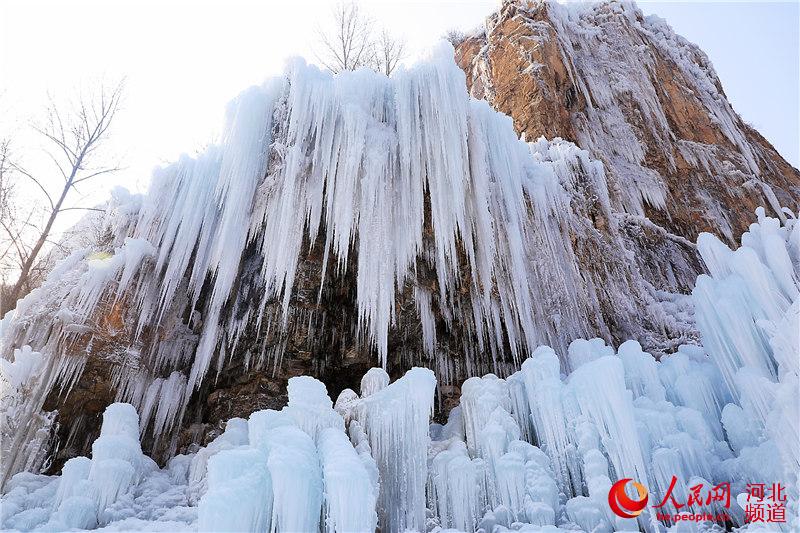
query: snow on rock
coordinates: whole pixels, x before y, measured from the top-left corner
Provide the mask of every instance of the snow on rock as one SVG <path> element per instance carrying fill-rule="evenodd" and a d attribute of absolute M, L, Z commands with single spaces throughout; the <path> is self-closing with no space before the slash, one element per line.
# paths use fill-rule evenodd
<path fill-rule="evenodd" d="M 659 288 L 676 284 L 689 285 L 701 269 L 685 239 L 694 240 L 699 231 L 714 231 L 732 243 L 743 229 L 749 215 L 758 205 L 765 205 L 782 220 L 781 204 L 797 209 L 798 172 L 760 138 L 734 110 L 708 57 L 699 47 L 679 35 L 665 21 L 654 15 L 645 15 L 634 2 L 574 2 L 509 0 L 501 3 L 482 28 L 457 46 L 456 52 L 472 94 L 513 117 L 517 128 L 530 139 L 543 135 L 571 139 L 605 164 L 611 206 L 630 240 L 627 244 L 646 280 Z M 580 194 L 579 202 L 592 203 L 592 190 Z M 642 231 L 658 233 L 640 242 L 637 237 Z M 531 102 L 535 102 L 536 113 L 530 113 Z"/>

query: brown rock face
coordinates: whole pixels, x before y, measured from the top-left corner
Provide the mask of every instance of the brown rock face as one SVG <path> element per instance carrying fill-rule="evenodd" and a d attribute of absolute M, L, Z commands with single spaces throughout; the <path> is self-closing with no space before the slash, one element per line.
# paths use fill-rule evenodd
<path fill-rule="evenodd" d="M 605 163 L 611 204 L 617 215 L 645 216 L 666 232 L 649 228 L 648 245 L 666 246 L 671 234 L 693 242 L 701 231 L 713 232 L 732 242 L 747 228 L 758 205 L 780 214 L 780 206 L 797 211 L 800 194 L 800 174 L 734 112 L 708 59 L 702 51 L 676 34 L 662 21 L 654 17 L 644 17 L 639 9 L 612 1 L 591 6 L 561 6 L 552 1 L 506 1 L 499 11 L 487 19 L 484 33 L 468 38 L 456 48 L 456 60 L 465 72 L 470 93 L 512 117 L 517 131 L 529 139 L 561 137 L 574 142 Z M 635 244 L 641 242 L 640 228 L 629 234 L 639 265 L 656 287 L 664 286 L 663 273 L 654 272 L 649 248 Z M 631 230 L 638 225 L 629 219 L 627 224 Z"/>

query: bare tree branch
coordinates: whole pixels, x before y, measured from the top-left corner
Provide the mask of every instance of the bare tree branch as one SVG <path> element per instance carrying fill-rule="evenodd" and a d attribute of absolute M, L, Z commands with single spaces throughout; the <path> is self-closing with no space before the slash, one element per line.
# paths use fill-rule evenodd
<path fill-rule="evenodd" d="M 71 207 L 67 208 L 62 208 L 58 211 L 61 212 L 75 210 L 83 210 L 101 212 L 106 212 L 104 211 L 106 210 L 97 208 L 91 207 Z"/>
<path fill-rule="evenodd" d="M 91 173 L 74 180 L 73 181 L 73 186 L 77 184 L 88 180 L 101 175 L 110 173 L 117 172 L 122 168 L 118 166 L 106 168 Z"/>
<path fill-rule="evenodd" d="M 318 36 L 322 50 L 317 55 L 323 66 L 334 73 L 366 67 L 374 67 L 376 53 L 372 33 L 373 21 L 362 12 L 358 4 L 353 1 L 337 4 L 332 13 L 333 19 L 332 31 L 317 30 Z"/>
<path fill-rule="evenodd" d="M 21 237 L 22 237 L 21 232 L 9 226 L 8 221 L 0 221 L 0 225 L 9 237 L 9 246 L 1 257 L 5 257 L 8 252 L 13 247 L 17 254 L 17 261 L 16 266 L 20 268 L 27 258 L 28 256 L 28 252 Z"/>
<path fill-rule="evenodd" d="M 51 197 L 46 188 L 42 185 L 40 181 L 29 172 L 20 166 L 15 163 L 11 163 L 12 168 L 18 172 L 26 177 L 40 188 L 43 193 L 48 201 L 50 205 L 51 210 L 54 209 L 55 205 Z"/>
<path fill-rule="evenodd" d="M 77 190 L 77 184 L 117 171 L 120 167 L 89 167 L 96 153 L 107 137 L 111 125 L 120 105 L 123 89 L 123 82 L 111 87 L 101 86 L 93 99 L 80 94 L 77 102 L 68 113 L 64 113 L 51 97 L 44 125 L 33 127 L 48 142 L 58 147 L 55 153 L 46 151 L 64 180 L 61 190 L 53 196 L 43 185 L 43 180 L 14 162 L 6 165 L 37 185 L 45 195 L 50 207 L 44 226 L 37 233 L 34 244 L 28 249 L 24 246 L 20 231 L 15 232 L 6 219 L 3 225 L 18 253 L 21 260 L 19 276 L 13 288 L 3 299 L 1 312 L 5 312 L 7 306 L 13 305 L 27 287 L 31 287 L 31 275 L 36 272 L 36 261 L 45 243 L 52 242 L 49 235 L 60 212 L 72 210 L 101 211 L 95 208 L 81 206 L 63 207 L 71 190 Z"/>
<path fill-rule="evenodd" d="M 387 76 L 391 75 L 394 70 L 405 55 L 405 41 L 394 37 L 385 29 L 380 33 L 376 42 L 376 62 L 375 69 Z"/>

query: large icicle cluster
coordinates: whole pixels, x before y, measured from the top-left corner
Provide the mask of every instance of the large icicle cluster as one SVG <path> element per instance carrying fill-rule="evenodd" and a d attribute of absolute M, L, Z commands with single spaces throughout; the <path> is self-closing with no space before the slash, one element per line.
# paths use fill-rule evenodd
<path fill-rule="evenodd" d="M 112 404 L 104 413 L 101 435 L 92 445 L 92 459 L 77 457 L 65 462 L 60 477 L 38 476 L 27 473 L 18 474 L 10 482 L 2 503 L 3 528 L 14 530 L 31 530 L 58 531 L 94 529 L 112 522 L 120 524 L 120 528 L 138 529 L 135 514 L 149 511 L 156 503 L 169 508 L 168 512 L 176 519 L 183 520 L 186 515 L 178 506 L 186 504 L 186 497 L 180 486 L 173 485 L 176 469 L 180 471 L 178 458 L 169 468 L 160 471 L 154 461 L 142 453 L 139 441 L 139 418 L 131 404 Z M 165 517 L 165 526 L 170 523 Z"/>
<path fill-rule="evenodd" d="M 740 455 L 739 469 L 749 480 L 764 475 L 791 480 L 795 493 L 793 514 L 797 515 L 797 477 L 800 470 L 800 377 L 800 226 L 794 218 L 784 225 L 774 218 L 766 217 L 763 209 L 758 209 L 758 220 L 742 237 L 742 246 L 734 252 L 710 234 L 701 235 L 698 244 L 711 275 L 699 277 L 693 295 L 697 311 L 697 319 L 704 345 L 723 376 L 726 391 L 735 401 L 721 407 L 721 422 L 735 452 Z"/>
<path fill-rule="evenodd" d="M 445 43 L 426 61 L 387 78 L 366 70 L 332 76 L 298 60 L 289 64 L 285 75 L 243 92 L 228 108 L 226 132 L 220 144 L 155 172 L 150 193 L 141 199 L 117 190 L 107 220 L 114 243 L 102 250 L 79 249 L 0 322 L 0 354 L 9 360 L 15 349 L 28 345 L 43 357 L 43 369 L 26 398 L 25 412 L 38 413 L 51 390 L 68 393 L 89 360 L 113 367 L 115 400 L 132 403 L 142 414 L 141 432 L 156 437 L 154 446 L 175 450 L 175 442 L 162 442 L 162 436 L 184 418 L 186 406 L 210 370 L 217 374 L 233 357 L 248 370 L 280 366 L 287 336 L 299 329 L 313 346 L 313 328 L 325 328 L 326 311 L 293 301 L 300 262 L 311 249 L 323 257 L 317 299 L 348 272 L 355 277 L 354 319 L 343 327 L 357 345 L 374 351 L 381 366 L 387 366 L 390 332 L 398 326 L 399 298 L 410 298 L 422 336 L 420 351 L 392 355 L 398 360 L 429 366 L 446 382 L 486 372 L 509 373 L 539 344 L 549 344 L 562 354 L 571 339 L 599 335 L 610 341 L 609 300 L 620 317 L 649 317 L 627 321 L 623 334 L 643 338 L 676 322 L 665 316 L 654 291 L 633 281 L 624 258 L 606 265 L 602 289 L 580 273 L 570 231 L 597 232 L 590 226 L 576 228 L 570 194 L 585 185 L 596 191 L 600 217 L 613 225 L 602 166 L 573 144 L 559 140 L 524 143 L 517 138 L 510 119 L 467 95 L 463 73 L 453 62 L 453 50 Z M 9 471 L 18 472 L 29 460 L 21 457 Z"/>
<path fill-rule="evenodd" d="M 223 433 L 205 447 L 192 454 L 175 456 L 161 471 L 139 448 L 139 419 L 131 404 L 113 403 L 104 414 L 102 432 L 92 447 L 92 458 L 72 458 L 64 465 L 61 476 L 53 477 L 21 473 L 14 476 L 2 501 L 2 524 L 3 529 L 57 531 L 103 527 L 107 530 L 199 531 L 375 532 L 380 514 L 383 531 L 421 530 L 425 529 L 428 431 L 436 381 L 431 370 L 416 368 L 391 385 L 381 368 L 371 372 L 386 377 L 381 390 L 366 385 L 363 398 L 348 389 L 340 398 L 336 411 L 322 383 L 310 377 L 296 377 L 289 380 L 289 402 L 281 411 L 265 410 L 252 413 L 248 420 L 232 418 Z"/>
<path fill-rule="evenodd" d="M 13 360 L 0 359 L 0 375 L 2 382 L 0 389 L 0 454 L 2 461 L 0 472 L 4 481 L 9 475 L 19 471 L 29 471 L 37 469 L 47 461 L 47 447 L 55 413 L 42 413 L 39 409 L 44 399 L 33 400 L 37 395 L 41 395 L 40 385 L 45 363 L 43 355 L 26 346 L 13 352 Z"/>
<path fill-rule="evenodd" d="M 374 531 L 379 523 L 382 531 L 537 531 L 543 528 L 603 532 L 634 530 L 658 531 L 673 524 L 658 521 L 653 507 L 663 500 L 671 484 L 675 501 L 686 503 L 691 485 L 731 483 L 731 504 L 702 500 L 690 512 L 730 515 L 729 525 L 760 529 L 769 523 L 746 524 L 742 496 L 748 483 L 782 483 L 788 498 L 785 524 L 771 524 L 787 532 L 798 529 L 798 398 L 800 227 L 792 217 L 784 225 L 761 212 L 735 252 L 710 235 L 700 237 L 700 248 L 711 274 L 700 279 L 693 295 L 706 348 L 687 345 L 657 361 L 635 341 L 624 342 L 616 351 L 600 339 L 573 341 L 563 361 L 549 347 L 541 346 L 506 380 L 491 374 L 464 381 L 460 405 L 452 410 L 445 425 L 429 424 L 436 382 L 432 371 L 416 367 L 392 384 L 384 369 L 374 368 L 363 377 L 360 396 L 347 388 L 333 405 L 322 383 L 309 377 L 290 378 L 288 404 L 280 411 L 266 410 L 230 420 L 224 433 L 191 455 L 174 457 L 161 471 L 140 452 L 138 419 L 131 405 L 115 404 L 107 409 L 101 435 L 92 448 L 92 458 L 70 459 L 59 478 L 22 473 L 13 476 L 2 502 L 4 528 L 26 530 L 81 528 L 224 531 Z M 650 491 L 649 507 L 635 520 L 613 515 L 606 500 L 613 481 L 633 477 Z M 22 377 L 37 359 L 29 353 L 19 355 L 13 375 Z M 660 512 L 672 515 L 682 512 L 669 500 Z"/>
<path fill-rule="evenodd" d="M 623 342 L 616 353 L 600 339 L 574 341 L 569 348 L 563 376 L 557 355 L 547 347 L 538 348 L 518 372 L 503 380 L 491 374 L 464 382 L 460 407 L 453 410 L 447 424 L 433 431 L 429 499 L 439 525 L 444 528 L 491 530 L 498 525 L 518 530 L 522 524 L 551 525 L 593 531 L 658 528 L 653 506 L 663 499 L 675 475 L 674 498 L 686 504 L 690 486 L 702 483 L 709 487 L 730 481 L 733 500 L 746 492 L 746 483 L 780 483 L 788 490 L 787 523 L 777 526 L 789 531 L 799 527 L 797 477 L 800 470 L 798 390 L 800 306 L 800 226 L 793 217 L 785 224 L 758 211 L 759 220 L 742 238 L 742 246 L 733 252 L 714 236 L 702 234 L 698 245 L 711 274 L 701 276 L 693 295 L 705 348 L 687 345 L 657 361 L 634 341 Z M 650 507 L 635 521 L 614 516 L 606 500 L 613 480 L 632 477 L 650 488 Z M 734 526 L 746 525 L 741 498 L 728 509 L 715 502 L 691 512 L 728 513 Z M 670 502 L 661 512 L 673 515 L 680 513 Z"/>
<path fill-rule="evenodd" d="M 185 282 L 195 308 L 206 279 L 213 282 L 201 312 L 204 325 L 189 378 L 189 389 L 197 385 L 211 366 L 214 353 L 218 367 L 251 319 L 264 329 L 286 325 L 302 247 L 321 242 L 324 257 L 334 257 L 331 268 L 346 269 L 351 252 L 355 255 L 358 331 L 364 331 L 385 365 L 389 330 L 395 319 L 397 291 L 416 277 L 418 259 L 423 256 L 435 274 L 436 295 L 419 288 L 417 298 L 427 346 L 434 347 L 436 331 L 430 321 L 431 297 L 435 296 L 439 308 L 470 315 L 478 352 L 499 350 L 506 340 L 513 353 L 542 342 L 557 343 L 561 337 L 545 316 L 532 314 L 541 296 L 531 283 L 537 232 L 547 232 L 551 240 L 564 240 L 556 214 L 567 207 L 559 181 L 569 181 L 578 172 L 592 177 L 603 169 L 569 144 L 562 149 L 558 164 L 537 163 L 528 146 L 517 139 L 509 119 L 467 96 L 462 73 L 454 64 L 451 50 L 443 46 L 429 61 L 387 79 L 365 70 L 333 77 L 299 61 L 290 65 L 286 77 L 243 93 L 230 109 L 228 133 L 222 148 L 164 169 L 145 202 L 135 231 L 158 247 L 152 280 L 137 291 L 140 325 L 157 323 L 173 304 L 176 287 Z M 246 245 L 259 256 L 253 289 L 231 295 Z M 557 325 L 577 336 L 586 333 L 590 308 L 578 299 L 562 311 L 571 319 Z M 548 254 L 552 280 L 566 287 L 572 279 L 570 250 L 563 248 Z M 222 308 L 230 299 L 236 308 L 245 307 L 244 315 L 221 317 Z M 263 303 L 272 298 L 282 301 L 277 313 Z M 456 295 L 466 289 L 470 298 L 460 302 Z M 466 282 L 460 281 L 462 268 L 470 272 Z M 426 223 L 433 235 L 425 243 Z M 262 293 L 267 299 L 247 301 Z"/>

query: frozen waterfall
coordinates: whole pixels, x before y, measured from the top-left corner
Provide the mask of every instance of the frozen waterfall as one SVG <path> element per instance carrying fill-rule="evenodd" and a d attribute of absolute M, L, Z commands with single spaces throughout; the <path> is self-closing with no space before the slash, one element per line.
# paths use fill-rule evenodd
<path fill-rule="evenodd" d="M 696 486 L 729 486 L 730 502 L 706 499 L 697 509 L 725 517 L 726 526 L 761 528 L 745 511 L 749 485 L 779 483 L 786 488 L 786 521 L 769 527 L 798 530 L 800 294 L 800 225 L 795 217 L 769 218 L 762 208 L 736 251 L 707 233 L 696 244 L 709 273 L 699 277 L 691 297 L 660 292 L 636 276 L 611 213 L 603 165 L 573 144 L 560 139 L 526 142 L 517 138 L 510 118 L 469 97 L 450 45 L 442 45 L 426 60 L 389 78 L 364 70 L 332 76 L 300 60 L 290 62 L 284 75 L 244 91 L 227 109 L 225 134 L 219 144 L 158 170 L 145 197 L 116 190 L 104 223 L 114 242 L 107 251 L 77 249 L 0 321 L 1 526 L 9 530 L 370 532 L 419 531 L 595 531 L 680 529 Z M 288 337 L 297 332 L 312 343 L 330 317 L 315 308 L 335 283 L 351 282 L 353 317 L 338 333 L 375 356 L 358 392 L 346 388 L 333 403 L 325 384 L 307 375 L 290 378 L 285 407 L 240 414 L 206 444 L 177 445 L 197 392 L 221 377 L 231 361 L 248 372 L 274 373 L 282 363 Z M 90 456 L 69 458 L 58 476 L 44 475 L 58 418 L 44 407 L 49 396 L 67 396 L 97 359 L 110 369 L 113 403 L 107 407 Z M 621 518 L 607 504 L 612 485 L 629 478 L 649 490 L 648 504 L 637 517 Z M 655 332 L 681 331 L 692 342 L 692 312 L 701 342 L 648 353 Z M 462 387 L 446 424 L 431 423 L 443 385 Z M 392 334 L 420 331 L 419 349 L 392 355 Z M 581 260 L 601 265 L 603 285 L 578 267 Z M 142 452 L 143 441 L 162 452 L 163 468 Z M 591 217 L 580 203 L 582 187 L 593 192 Z M 318 254 L 321 273 L 304 270 L 304 260 Z M 577 236 L 594 238 L 604 246 L 577 248 Z M 67 448 L 82 432 L 77 425 L 59 445 Z M 622 318 L 613 336 L 609 308 Z M 404 364 L 405 376 L 389 363 L 393 355 Z M 608 344 L 623 335 L 637 340 Z"/>

